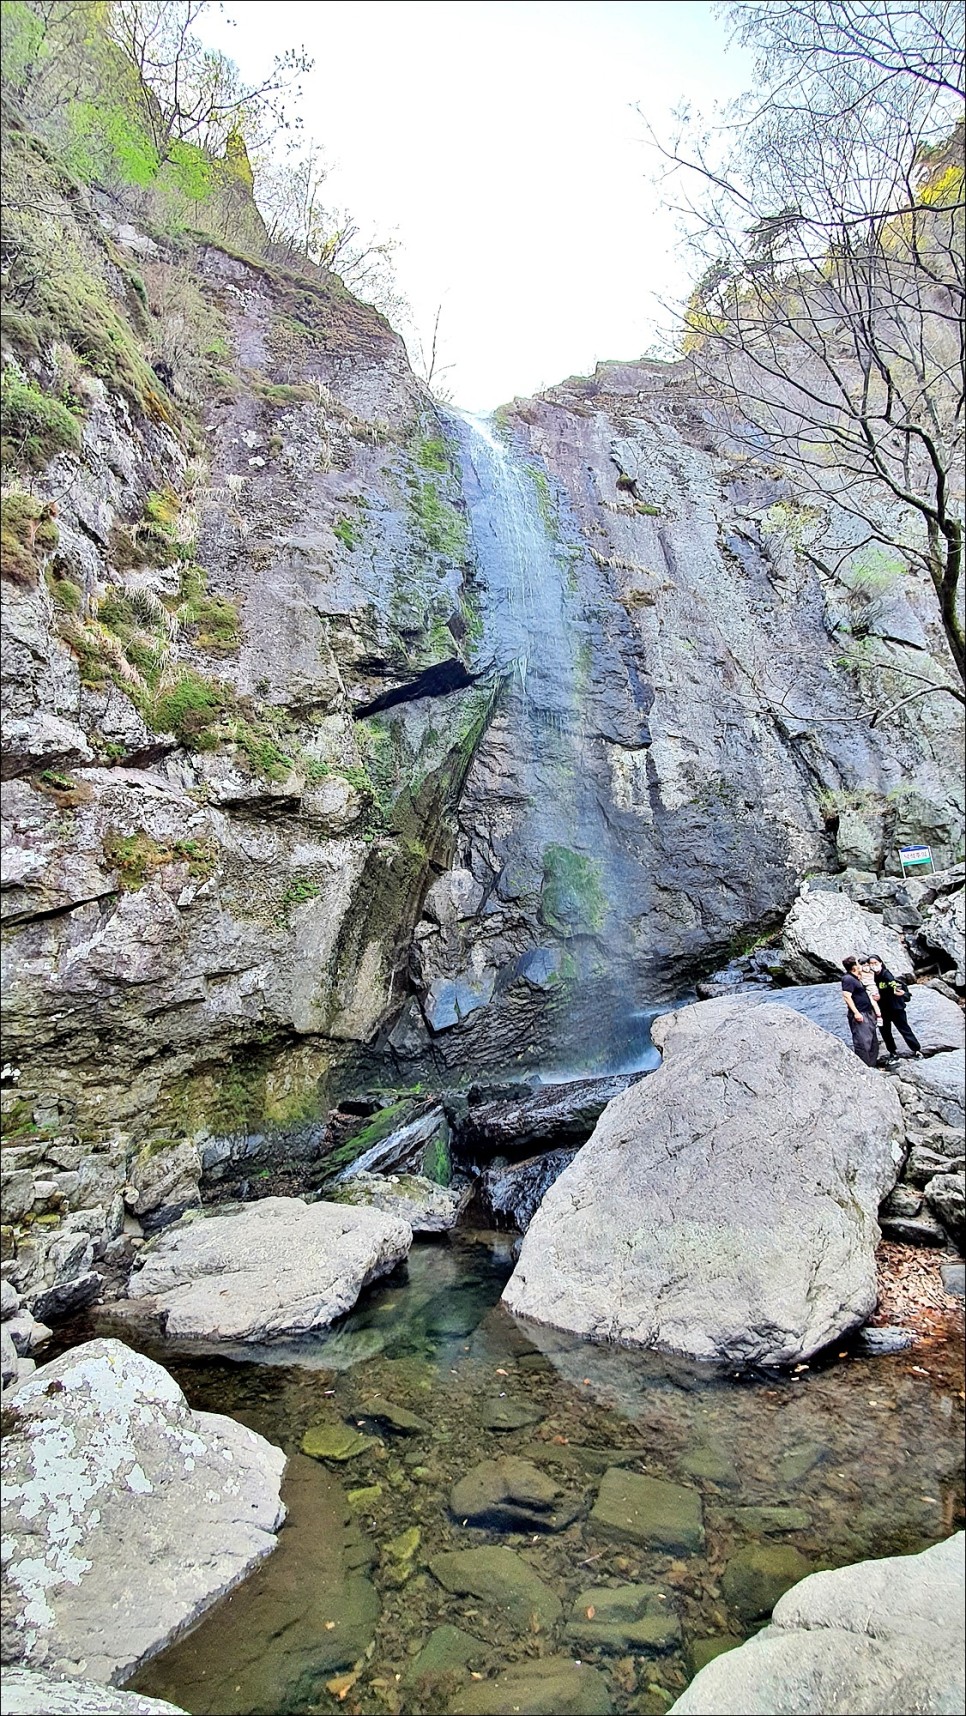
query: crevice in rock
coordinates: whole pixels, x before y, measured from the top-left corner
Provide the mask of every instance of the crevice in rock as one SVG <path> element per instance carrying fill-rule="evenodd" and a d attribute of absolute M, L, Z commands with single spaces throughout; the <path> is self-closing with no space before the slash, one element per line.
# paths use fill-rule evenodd
<path fill-rule="evenodd" d="M 473 686 L 480 676 L 469 672 L 465 665 L 455 657 L 426 669 L 413 680 L 393 688 L 353 710 L 354 720 L 365 718 L 401 703 L 442 696 Z"/>

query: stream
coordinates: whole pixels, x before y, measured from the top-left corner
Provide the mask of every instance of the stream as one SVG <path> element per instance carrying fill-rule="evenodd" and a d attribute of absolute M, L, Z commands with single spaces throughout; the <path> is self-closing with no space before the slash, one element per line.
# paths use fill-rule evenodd
<path fill-rule="evenodd" d="M 343 1710 L 404 1716 L 461 1709 L 460 1694 L 506 1664 L 557 1652 L 594 1665 L 605 1677 L 616 1712 L 662 1712 L 711 1653 L 756 1631 L 784 1586 L 816 1568 L 920 1549 L 947 1536 L 962 1519 L 964 1494 L 959 1356 L 946 1347 L 873 1358 L 851 1343 L 793 1374 L 737 1375 L 650 1353 L 598 1346 L 516 1321 L 498 1302 L 514 1258 L 511 1235 L 459 1229 L 444 1240 L 416 1242 L 407 1264 L 370 1290 L 338 1327 L 317 1337 L 265 1347 L 202 1352 L 139 1336 L 125 1324 L 123 1338 L 166 1365 L 196 1408 L 229 1414 L 282 1446 L 291 1457 L 283 1492 L 289 1513 L 275 1552 L 193 1630 L 140 1671 L 133 1688 L 180 1705 L 192 1715 Z M 650 1475 L 701 1492 L 704 1546 L 660 1551 L 606 1530 L 589 1515 L 606 1472 Z M 466 1525 L 449 1511 L 451 1488 L 480 1462 L 517 1455 L 558 1483 L 560 1530 L 501 1531 Z M 678 1621 L 660 1653 L 575 1641 L 565 1628 L 594 1609 L 594 1586 L 652 1586 L 652 1607 Z M 441 1552 L 498 1544 L 510 1549 L 523 1582 L 535 1572 L 549 1592 L 542 1618 L 522 1620 L 509 1583 L 501 1601 L 446 1592 L 429 1567 Z M 358 1428 L 358 1450 L 343 1462 L 308 1459 L 299 1450 L 305 1430 L 318 1424 Z M 60 1344 L 114 1331 L 105 1311 L 61 1334 Z M 376 1398 L 401 1420 L 372 1424 Z"/>

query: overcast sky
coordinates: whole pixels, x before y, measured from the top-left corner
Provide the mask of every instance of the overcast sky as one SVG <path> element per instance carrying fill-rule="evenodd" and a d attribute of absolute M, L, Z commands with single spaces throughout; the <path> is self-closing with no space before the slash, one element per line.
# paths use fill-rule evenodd
<path fill-rule="evenodd" d="M 673 223 L 658 206 L 637 103 L 660 130 L 682 98 L 704 109 L 737 93 L 749 80 L 749 63 L 738 50 L 726 51 L 724 26 L 701 0 L 237 0 L 226 7 L 236 26 L 209 25 L 208 33 L 255 79 L 279 49 L 304 44 L 316 62 L 302 101 L 305 132 L 322 144 L 331 163 L 330 201 L 351 208 L 361 224 L 399 237 L 398 276 L 420 327 L 427 332 L 441 303 L 441 341 L 452 369 L 446 379 L 457 403 L 478 411 L 592 368 L 599 359 L 637 357 L 652 346 L 661 314 L 657 300 L 684 287 L 683 261 L 674 255 Z"/>

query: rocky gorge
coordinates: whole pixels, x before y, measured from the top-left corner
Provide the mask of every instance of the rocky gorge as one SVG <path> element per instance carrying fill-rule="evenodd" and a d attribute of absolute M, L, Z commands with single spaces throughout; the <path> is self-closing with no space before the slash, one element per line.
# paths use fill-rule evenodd
<path fill-rule="evenodd" d="M 57 239 L 59 265 L 28 288 L 13 268 L 4 323 L 2 1346 L 5 1430 L 4 1650 L 16 1709 L 474 1711 L 627 1711 L 817 1708 L 832 1682 L 939 1712 L 962 1698 L 935 1616 L 955 1613 L 962 1486 L 953 1433 L 963 1399 L 948 1378 L 889 1351 L 855 1345 L 876 1306 L 879 1235 L 923 1248 L 955 1300 L 964 1230 L 963 803 L 956 704 L 938 697 L 874 722 L 849 640 L 874 639 L 878 677 L 945 660 L 933 589 L 912 568 L 886 590 L 864 576 L 856 522 L 830 498 L 824 523 L 847 571 L 834 579 L 806 552 L 815 520 L 770 449 L 751 459 L 718 401 L 696 393 L 688 364 L 614 363 L 480 420 L 435 403 L 388 323 L 326 270 L 293 267 L 201 232 L 165 233 L 122 200 L 78 183 L 13 105 L 3 115 L 20 256 Z M 843 953 L 869 951 L 913 978 L 909 1014 L 924 1054 L 865 1069 L 852 1055 L 837 976 Z M 153 361 L 175 303 L 190 326 L 178 369 Z M 858 1618 L 871 1560 L 883 1622 L 870 1645 Z M 848 1374 L 902 1431 L 878 1436 Z M 906 876 L 899 846 L 928 844 L 929 872 Z"/>

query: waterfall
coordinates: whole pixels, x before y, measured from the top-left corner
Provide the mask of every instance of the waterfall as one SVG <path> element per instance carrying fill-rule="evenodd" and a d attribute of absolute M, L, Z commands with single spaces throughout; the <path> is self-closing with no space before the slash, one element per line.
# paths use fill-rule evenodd
<path fill-rule="evenodd" d="M 462 857 L 482 880 L 499 866 L 496 888 L 505 914 L 518 910 L 515 938 L 521 972 L 544 974 L 547 1007 L 557 1022 L 543 1037 L 542 1054 L 569 1066 L 635 1064 L 647 1055 L 647 1018 L 627 956 L 628 849 L 613 819 L 603 704 L 627 701 L 627 674 L 619 654 L 602 634 L 597 568 L 561 511 L 545 469 L 502 436 L 491 420 L 454 411 L 448 414 L 448 429 L 460 446 L 464 490 L 475 551 L 482 623 L 473 665 L 477 672 L 500 674 L 506 683 L 498 729 L 489 742 L 493 762 L 475 790 L 470 782 Z"/>

